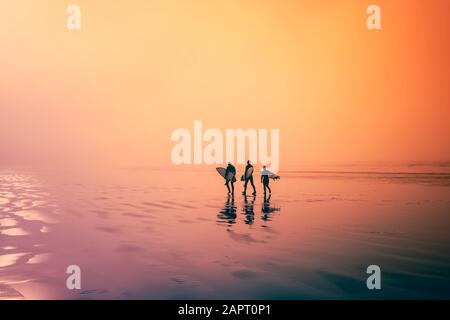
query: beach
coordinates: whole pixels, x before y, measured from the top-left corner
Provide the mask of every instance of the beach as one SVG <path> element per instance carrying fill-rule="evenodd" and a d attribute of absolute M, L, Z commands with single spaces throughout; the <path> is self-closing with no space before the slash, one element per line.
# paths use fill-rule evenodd
<path fill-rule="evenodd" d="M 0 299 L 388 299 L 450 299 L 450 172 L 445 168 L 400 167 L 390 168 L 334 167 L 314 169 L 296 168 L 279 172 L 282 179 L 270 182 L 273 195 L 264 197 L 259 177 L 255 175 L 257 195 L 244 197 L 241 193 L 243 184 L 237 181 L 235 197 L 228 196 L 222 179 L 212 168 L 195 170 L 149 169 L 117 169 L 68 171 L 0 170 Z M 72 264 L 81 268 L 81 290 L 70 290 L 66 288 L 67 268 Z M 378 265 L 381 270 L 381 290 L 367 290 L 368 265 Z"/>

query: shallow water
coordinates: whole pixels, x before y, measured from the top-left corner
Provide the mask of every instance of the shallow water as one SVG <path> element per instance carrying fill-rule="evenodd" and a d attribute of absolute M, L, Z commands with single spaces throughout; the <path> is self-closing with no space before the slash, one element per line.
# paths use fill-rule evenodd
<path fill-rule="evenodd" d="M 213 168 L 208 171 L 121 170 L 94 172 L 0 172 L 0 298 L 5 299 L 220 299 L 271 299 L 432 298 L 450 298 L 450 174 L 437 171 L 419 171 L 415 167 L 400 170 L 372 169 L 294 170 L 281 172 L 282 180 L 270 182 L 274 195 L 265 199 L 257 182 L 258 196 L 242 197 L 242 183 L 237 182 L 235 198 L 228 197 L 222 181 Z M 382 269 L 382 290 L 368 290 L 366 286 L 366 268 L 374 263 Z M 66 268 L 70 265 L 79 265 L 82 273 L 82 290 L 66 289 Z"/>

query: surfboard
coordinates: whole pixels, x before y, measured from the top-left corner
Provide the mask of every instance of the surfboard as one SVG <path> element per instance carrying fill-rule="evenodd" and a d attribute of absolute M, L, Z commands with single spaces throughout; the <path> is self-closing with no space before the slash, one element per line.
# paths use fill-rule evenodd
<path fill-rule="evenodd" d="M 251 167 L 246 171 L 245 176 L 243 174 L 241 177 L 241 181 L 245 181 L 245 179 L 248 179 L 252 174 L 254 170 L 254 169 L 255 168 Z"/>
<path fill-rule="evenodd" d="M 261 175 L 265 175 L 270 176 L 268 177 L 274 180 L 276 180 L 280 179 L 280 176 L 277 175 L 268 170 L 262 170 L 261 173 Z"/>
<path fill-rule="evenodd" d="M 216 170 L 221 176 L 227 180 L 227 181 L 232 180 L 232 182 L 236 182 L 236 178 L 234 174 L 230 173 L 229 172 L 226 178 L 225 176 L 226 168 L 221 167 L 217 167 Z"/>

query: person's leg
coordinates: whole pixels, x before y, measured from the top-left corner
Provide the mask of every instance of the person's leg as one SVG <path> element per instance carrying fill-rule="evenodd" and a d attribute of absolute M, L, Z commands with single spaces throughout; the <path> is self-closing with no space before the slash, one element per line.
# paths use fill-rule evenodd
<path fill-rule="evenodd" d="M 234 182 L 231 182 L 232 190 L 232 194 L 234 194 Z"/>
<path fill-rule="evenodd" d="M 230 181 L 227 181 L 225 185 L 226 185 L 228 192 L 229 193 L 230 193 L 230 189 L 229 184 Z"/>
<path fill-rule="evenodd" d="M 243 194 L 247 193 L 246 192 L 248 181 L 248 179 L 246 179 L 244 185 L 244 186 Z"/>
<path fill-rule="evenodd" d="M 264 191 L 264 195 L 266 195 L 266 185 L 267 184 L 263 183 Z"/>
<path fill-rule="evenodd" d="M 271 192 L 271 188 L 270 190 L 269 182 L 267 182 L 267 187 L 269 191 L 270 194 Z"/>
<path fill-rule="evenodd" d="M 250 176 L 250 181 L 253 189 L 253 193 L 256 194 L 256 190 L 253 179 L 253 175 L 251 178 Z"/>

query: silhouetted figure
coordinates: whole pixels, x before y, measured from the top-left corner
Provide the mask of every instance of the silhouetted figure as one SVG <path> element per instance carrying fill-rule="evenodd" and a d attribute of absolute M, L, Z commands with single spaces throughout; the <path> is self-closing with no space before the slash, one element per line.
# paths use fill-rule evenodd
<path fill-rule="evenodd" d="M 253 171 L 251 174 L 247 175 L 248 170 L 253 167 L 250 160 L 248 160 L 247 163 L 247 165 L 244 171 L 244 182 L 245 180 L 244 186 L 244 190 L 242 194 L 246 195 L 247 185 L 250 180 L 250 182 L 253 188 L 253 195 L 256 195 L 256 189 L 253 180 Z"/>
<path fill-rule="evenodd" d="M 234 182 L 232 177 L 231 179 L 227 179 L 229 173 L 233 174 L 233 178 L 236 175 L 236 171 L 235 167 L 230 163 L 232 162 L 228 162 L 228 165 L 225 172 L 224 176 L 226 180 L 225 186 L 226 185 L 228 190 L 228 194 L 230 194 L 230 193 L 234 195 Z M 230 182 L 231 184 L 231 192 L 230 189 Z"/>
<path fill-rule="evenodd" d="M 245 197 L 244 201 L 244 205 L 243 212 L 244 212 L 246 217 L 245 219 L 245 223 L 250 225 L 253 224 L 254 218 L 254 203 L 256 198 L 257 197 L 253 195 L 252 199 L 249 202 L 247 197 Z"/>
<path fill-rule="evenodd" d="M 268 175 L 263 173 L 265 172 L 266 172 L 266 166 L 263 166 L 263 172 L 261 175 L 261 182 L 263 183 L 264 189 L 264 195 L 266 195 L 266 188 L 269 190 L 269 194 L 271 194 L 271 190 L 269 186 L 269 182 L 270 180 Z"/>

